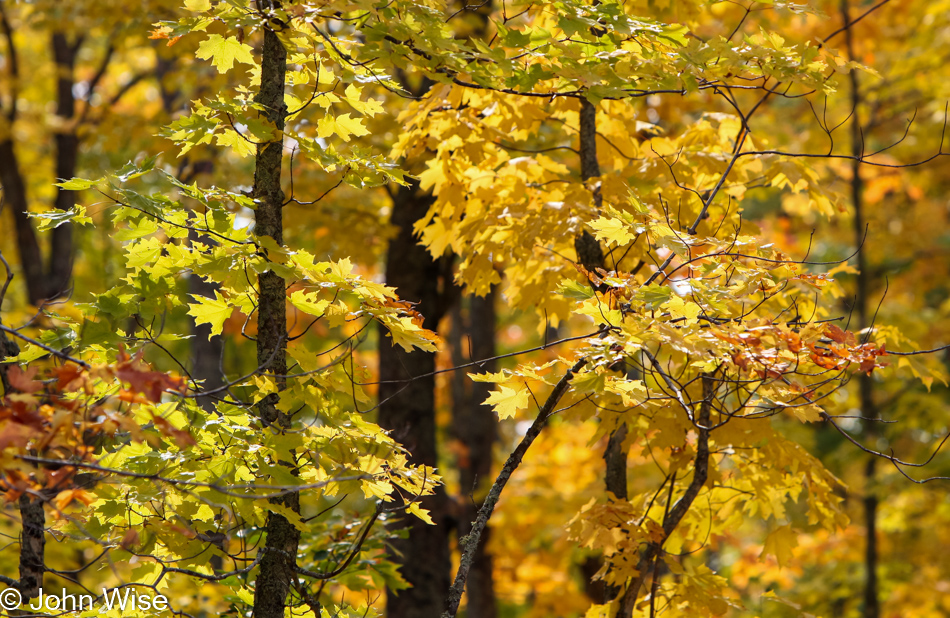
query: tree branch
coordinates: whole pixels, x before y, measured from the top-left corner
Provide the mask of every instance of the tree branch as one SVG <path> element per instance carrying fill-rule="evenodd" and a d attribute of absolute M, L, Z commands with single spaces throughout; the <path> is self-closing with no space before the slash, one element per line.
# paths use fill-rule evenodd
<path fill-rule="evenodd" d="M 508 458 L 496 479 L 479 511 L 470 533 L 459 541 L 463 548 L 459 567 L 455 580 L 449 592 L 446 609 L 440 618 L 455 618 L 458 610 L 468 574 L 473 562 L 480 538 L 495 508 L 503 490 L 511 476 L 520 464 L 526 452 L 540 433 L 549 417 L 553 414 L 555 407 L 565 393 L 574 374 L 587 363 L 587 359 L 581 359 L 570 368 L 556 385 L 539 411 L 538 415 L 518 445 Z"/>

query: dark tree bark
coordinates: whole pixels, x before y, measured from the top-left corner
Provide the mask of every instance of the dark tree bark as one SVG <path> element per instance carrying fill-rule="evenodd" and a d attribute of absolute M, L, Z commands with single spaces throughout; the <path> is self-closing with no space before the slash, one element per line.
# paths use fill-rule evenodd
<path fill-rule="evenodd" d="M 462 444 L 464 455 L 458 463 L 460 487 L 458 536 L 462 538 L 470 533 L 473 522 L 477 516 L 480 501 L 487 494 L 493 480 L 492 471 L 493 449 L 497 436 L 497 420 L 491 407 L 482 404 L 491 392 L 491 384 L 469 380 L 464 372 L 454 372 L 453 377 L 453 431 L 457 440 Z M 468 313 L 463 315 L 461 303 L 454 304 L 452 314 L 452 335 L 453 365 L 496 357 L 495 334 L 496 315 L 495 308 L 497 288 L 493 286 L 487 296 L 468 298 Z M 467 599 L 466 614 L 467 618 L 496 618 L 497 612 L 493 582 L 492 557 L 487 550 L 491 529 L 486 527 L 476 551 L 466 584 Z M 478 366 L 478 372 L 495 372 L 498 364 L 492 360 Z M 464 355 L 465 342 L 463 336 L 470 343 L 470 355 Z"/>
<path fill-rule="evenodd" d="M 74 124 L 76 108 L 73 90 L 75 82 L 74 74 L 76 55 L 84 37 L 79 36 L 71 43 L 63 32 L 53 33 L 52 44 L 57 73 L 57 106 L 56 113 L 63 128 L 57 130 L 54 138 L 57 180 L 66 180 L 75 177 L 78 159 L 79 141 Z M 45 293 L 48 298 L 62 296 L 70 286 L 74 255 L 73 225 L 69 221 L 53 229 L 51 235 L 49 267 Z M 73 208 L 75 202 L 75 192 L 58 188 L 54 206 L 63 211 Z"/>
<path fill-rule="evenodd" d="M 223 366 L 224 338 L 220 335 L 211 337 L 211 328 L 209 324 L 198 324 L 192 318 L 191 361 L 191 378 L 202 383 L 202 390 L 213 390 L 225 385 Z M 174 68 L 174 59 L 160 57 L 156 59 L 155 76 L 159 88 L 164 111 L 171 118 L 180 104 L 181 90 L 177 88 L 169 89 L 166 84 L 166 78 Z M 177 175 L 182 183 L 191 184 L 200 174 L 213 172 L 215 162 L 209 157 L 193 161 L 186 156 L 182 161 Z M 215 293 L 220 287 L 217 282 L 204 280 L 192 273 L 188 280 L 189 294 L 215 298 Z M 216 240 L 208 235 L 201 236 L 191 231 L 188 239 L 210 245 L 216 244 Z M 198 403 L 207 410 L 211 410 L 216 399 L 212 396 L 198 397 Z"/>
<path fill-rule="evenodd" d="M 865 233 L 865 221 L 863 205 L 863 184 L 860 169 L 864 146 L 863 131 L 859 107 L 862 101 L 857 71 L 850 71 L 852 113 L 851 120 L 851 149 L 853 157 L 852 163 L 851 194 L 853 209 L 853 229 L 857 252 L 857 288 L 855 297 L 856 331 L 860 332 L 868 326 L 869 282 L 869 270 L 863 244 Z M 864 511 L 866 530 L 864 607 L 863 618 L 880 618 L 880 608 L 877 571 L 878 567 L 877 530 L 876 526 L 878 501 L 875 491 L 875 480 L 876 456 L 870 455 L 865 468 L 865 484 Z M 858 377 L 860 403 L 863 418 L 878 419 L 878 412 L 873 395 L 873 384 L 870 376 L 861 372 Z M 849 13 L 849 0 L 841 0 L 840 9 L 845 26 L 846 48 L 850 59 L 855 57 L 854 42 Z M 867 424 L 866 435 L 873 438 L 878 432 L 873 420 Z"/>
<path fill-rule="evenodd" d="M 25 181 L 18 161 L 12 136 L 8 132 L 8 137 L 0 143 L 0 181 L 3 185 L 4 203 L 12 209 L 20 262 L 29 302 L 39 306 L 43 301 L 61 296 L 69 289 L 72 273 L 74 247 L 72 225 L 67 222 L 54 229 L 51 234 L 48 267 L 44 266 L 44 256 L 35 231 L 27 215 L 28 203 Z M 83 37 L 77 37 L 72 43 L 63 32 L 53 33 L 51 44 L 57 72 L 57 103 L 56 114 L 62 127 L 54 134 L 55 177 L 58 181 L 75 177 L 78 159 L 79 141 L 74 125 L 76 107 L 73 93 L 75 58 Z M 75 203 L 75 192 L 58 189 L 53 206 L 61 210 L 69 210 Z M 1 20 L 10 53 L 12 78 L 16 81 L 18 69 L 12 39 L 8 32 L 10 26 L 4 13 Z M 7 119 L 11 125 L 16 117 L 15 92 L 10 107 L 7 111 Z"/>
<path fill-rule="evenodd" d="M 43 584 L 43 576 L 45 572 L 45 519 L 44 502 L 42 498 L 23 493 L 20 497 L 18 505 L 21 519 L 21 524 L 19 570 L 19 590 L 25 599 L 39 597 L 39 590 Z"/>
<path fill-rule="evenodd" d="M 45 512 L 44 508 L 45 498 L 24 493 L 19 498 L 18 505 L 21 521 L 19 567 L 19 581 L 5 580 L 8 585 L 15 585 L 25 600 L 36 598 L 43 583 L 43 576 L 45 572 Z M 16 392 L 8 378 L 8 369 L 10 364 L 1 362 L 6 358 L 19 355 L 19 346 L 2 331 L 0 331 L 0 381 L 4 389 L 3 395 L 7 396 Z"/>
<path fill-rule="evenodd" d="M 222 368 L 224 340 L 221 335 L 211 336 L 211 328 L 209 324 L 197 324 L 193 322 L 191 345 L 192 366 L 191 377 L 202 382 L 201 390 L 216 390 L 225 384 L 224 376 Z M 190 294 L 214 298 L 214 292 L 219 286 L 215 283 L 205 281 L 195 274 L 191 274 L 188 281 Z M 203 396 L 198 398 L 198 403 L 207 410 L 212 410 L 215 399 L 213 396 Z"/>
<path fill-rule="evenodd" d="M 27 291 L 29 302 L 34 305 L 38 305 L 46 298 L 43 254 L 31 222 L 27 214 L 28 206 L 26 189 L 13 142 L 11 137 L 0 142 L 0 180 L 3 186 L 3 204 L 12 210 L 20 265 Z"/>
<path fill-rule="evenodd" d="M 431 374 L 435 369 L 435 355 L 417 350 L 409 353 L 392 344 L 382 328 L 379 349 L 380 377 L 378 423 L 410 451 L 411 463 L 437 466 L 435 405 L 434 397 L 435 379 Z M 449 532 L 451 525 L 446 492 L 440 486 L 435 495 L 423 498 L 421 506 L 429 511 L 436 525 L 428 525 L 415 518 L 405 518 L 393 525 L 393 529 L 408 528 L 408 538 L 392 540 L 392 558 L 400 567 L 400 573 L 413 588 L 401 591 L 387 590 L 387 615 L 391 618 L 437 618 L 443 608 L 450 581 Z M 390 241 L 387 255 L 386 284 L 396 287 L 401 299 L 418 303 L 417 309 L 425 316 L 424 327 L 435 330 L 444 312 L 447 296 L 444 292 L 445 264 L 432 258 L 425 248 L 419 246 L 413 234 L 413 226 L 427 211 L 433 200 L 432 196 L 419 194 L 415 186 L 400 188 L 393 197 L 391 223 L 398 228 L 398 235 Z"/>
<path fill-rule="evenodd" d="M 596 107 L 585 98 L 580 98 L 580 141 L 581 177 L 584 181 L 601 176 L 597 155 L 596 136 Z M 588 230 L 584 229 L 575 238 L 575 247 L 578 263 L 585 267 L 588 271 L 594 272 L 597 268 L 603 268 L 604 262 L 604 254 L 599 243 Z M 602 204 L 602 198 L 599 182 L 593 191 L 593 197 L 595 208 L 600 211 Z"/>
<path fill-rule="evenodd" d="M 606 490 L 617 500 L 627 500 L 627 455 L 623 443 L 627 433 L 627 426 L 623 423 L 609 437 L 604 456 L 606 468 L 605 475 Z M 585 98 L 580 98 L 580 115 L 579 148 L 581 163 L 581 178 L 585 181 L 594 178 L 598 178 L 601 174 L 597 155 L 596 132 L 596 107 Z M 588 271 L 595 272 L 599 268 L 604 268 L 604 255 L 600 243 L 585 229 L 574 238 L 578 262 Z M 602 209 L 602 198 L 599 180 L 593 189 L 594 206 L 598 210 Z M 615 598 L 621 590 L 606 586 L 605 592 L 606 600 Z"/>
<path fill-rule="evenodd" d="M 281 185 L 281 170 L 283 150 L 282 133 L 287 112 L 284 100 L 287 53 L 277 34 L 268 25 L 265 29 L 261 70 L 261 83 L 255 101 L 264 107 L 266 118 L 275 124 L 279 135 L 278 139 L 257 146 L 253 195 L 256 201 L 255 220 L 255 235 L 271 237 L 278 244 L 282 244 L 282 209 L 284 196 Z M 283 618 L 291 584 L 296 578 L 296 559 L 300 535 L 299 530 L 282 515 L 270 512 L 267 519 L 263 555 L 255 588 L 253 615 L 257 618 Z M 259 293 L 257 349 L 257 362 L 268 373 L 286 376 L 286 303 L 285 280 L 272 271 L 268 271 L 258 276 Z M 280 393 L 272 393 L 260 401 L 258 410 L 264 431 L 281 431 L 289 425 L 289 418 L 277 409 Z M 293 492 L 273 500 L 299 514 L 299 493 Z M 280 3 L 260 0 L 259 8 L 266 11 L 278 8 Z M 283 389 L 285 379 L 277 378 L 278 391 Z"/>

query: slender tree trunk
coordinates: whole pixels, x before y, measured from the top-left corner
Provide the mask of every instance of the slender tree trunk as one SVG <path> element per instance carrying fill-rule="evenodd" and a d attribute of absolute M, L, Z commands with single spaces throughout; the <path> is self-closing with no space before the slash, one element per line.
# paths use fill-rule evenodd
<path fill-rule="evenodd" d="M 612 495 L 612 499 L 627 500 L 627 457 L 623 442 L 627 434 L 627 426 L 623 423 L 609 437 L 604 456 L 606 468 L 605 475 L 605 484 L 607 492 Z M 597 154 L 596 133 L 596 107 L 585 98 L 580 98 L 580 140 L 581 178 L 585 181 L 599 177 L 601 173 Z M 585 229 L 574 238 L 578 262 L 588 271 L 595 272 L 597 268 L 604 268 L 604 254 L 599 242 Z M 599 179 L 593 189 L 594 206 L 598 210 L 602 209 L 602 197 Z M 618 588 L 606 587 L 605 594 L 609 599 L 615 598 L 620 592 Z"/>
<path fill-rule="evenodd" d="M 491 408 L 482 404 L 491 391 L 491 383 L 471 382 L 461 371 L 453 373 L 453 429 L 456 437 L 463 446 L 463 455 L 458 464 L 460 488 L 460 507 L 458 534 L 460 538 L 468 534 L 477 515 L 481 500 L 491 487 L 492 480 L 493 447 L 497 438 L 497 421 Z M 452 335 L 453 365 L 495 357 L 496 289 L 494 285 L 485 297 L 472 296 L 468 301 L 468 316 L 463 315 L 461 302 L 453 307 Z M 466 618 L 496 618 L 497 612 L 493 581 L 492 558 L 487 549 L 491 529 L 487 526 L 476 551 L 466 584 L 467 597 Z M 478 372 L 494 372 L 498 363 L 489 361 L 478 367 Z M 464 334 L 471 346 L 469 357 L 462 354 Z"/>
<path fill-rule="evenodd" d="M 28 206 L 26 188 L 17 157 L 12 137 L 8 135 L 0 144 L 0 181 L 3 187 L 3 203 L 12 210 L 20 266 L 27 292 L 29 302 L 34 305 L 39 305 L 46 297 L 45 274 L 43 264 L 43 255 L 35 231 L 27 214 Z"/>
<path fill-rule="evenodd" d="M 19 497 L 18 506 L 21 522 L 18 589 L 25 600 L 37 597 L 42 586 L 45 570 L 45 520 L 44 499 L 39 496 L 34 496 L 24 493 Z M 2 331 L 0 331 L 0 361 L 19 354 L 19 346 Z M 16 392 L 8 378 L 8 369 L 10 364 L 0 362 L 0 381 L 4 389 L 3 395 L 8 396 Z"/>
<path fill-rule="evenodd" d="M 287 112 L 284 102 L 284 96 L 287 53 L 277 34 L 267 26 L 264 31 L 260 89 L 254 100 L 265 109 L 264 115 L 276 125 L 278 138 L 257 146 L 253 196 L 256 202 L 255 233 L 259 236 L 269 236 L 278 244 L 282 244 L 282 209 L 284 197 L 281 186 L 281 168 L 283 152 L 282 132 Z M 267 518 L 264 552 L 256 582 L 253 613 L 256 618 L 283 618 L 291 584 L 296 578 L 296 562 L 300 533 L 294 525 L 281 515 L 271 512 Z M 257 361 L 269 374 L 286 375 L 286 299 L 284 279 L 271 270 L 258 276 L 259 293 L 257 349 Z M 277 409 L 280 394 L 272 393 L 259 402 L 259 414 L 265 431 L 281 431 L 289 425 L 289 419 Z M 299 494 L 294 492 L 273 500 L 299 514 Z M 278 8 L 280 3 L 261 0 L 258 4 L 260 9 L 266 11 Z M 278 391 L 283 389 L 285 380 L 277 377 Z"/>
<path fill-rule="evenodd" d="M 209 324 L 197 324 L 193 322 L 192 327 L 193 337 L 191 341 L 192 368 L 191 377 L 202 382 L 201 390 L 214 390 L 225 384 L 222 366 L 224 341 L 221 335 L 211 336 L 211 329 Z M 214 291 L 219 287 L 214 283 L 205 281 L 193 273 L 188 280 L 190 294 L 211 298 L 215 297 Z M 214 398 L 210 396 L 203 396 L 198 399 L 198 403 L 207 410 L 212 410 L 214 403 Z"/>
<path fill-rule="evenodd" d="M 215 390 L 225 383 L 223 367 L 224 338 L 220 335 L 211 337 L 211 328 L 209 324 L 198 324 L 192 319 L 191 359 L 192 363 L 191 377 L 202 384 L 202 390 Z M 158 83 L 164 111 L 170 119 L 175 112 L 181 96 L 181 90 L 177 88 L 169 89 L 166 85 L 166 76 L 173 70 L 174 60 L 160 56 L 156 59 L 155 78 Z M 200 174 L 213 172 L 214 163 L 211 157 L 194 161 L 185 156 L 179 169 L 178 177 L 182 183 L 189 184 Z M 215 298 L 215 293 L 220 287 L 217 282 L 204 280 L 192 273 L 188 280 L 189 294 Z M 190 232 L 189 239 L 211 245 L 217 243 L 213 237 Z M 215 400 L 210 395 L 198 398 L 198 403 L 207 410 L 211 410 Z"/>
<path fill-rule="evenodd" d="M 585 181 L 601 176 L 597 154 L 596 137 L 596 107 L 585 98 L 580 98 L 580 145 L 581 179 Z M 578 262 L 589 271 L 593 272 L 598 268 L 603 268 L 604 262 L 604 254 L 599 243 L 588 230 L 584 229 L 575 238 L 575 246 Z M 602 197 L 599 181 L 593 190 L 594 205 L 597 210 L 602 209 Z"/>
<path fill-rule="evenodd" d="M 19 571 L 19 589 L 25 600 L 39 596 L 39 590 L 43 584 L 43 576 L 45 572 L 45 520 L 44 501 L 41 497 L 24 494 L 20 496 L 18 505 L 21 519 L 21 525 Z"/>
<path fill-rule="evenodd" d="M 17 248 L 28 299 L 31 304 L 38 305 L 45 296 L 44 288 L 43 256 L 33 228 L 27 215 L 28 204 L 25 182 L 21 172 L 13 139 L 13 127 L 18 113 L 19 55 L 13 39 L 13 27 L 8 19 L 5 3 L 0 0 L 0 24 L 7 44 L 6 59 L 9 72 L 10 94 L 9 108 L 5 109 L 0 144 L 0 181 L 3 191 L 2 206 L 9 206 L 12 211 Z"/>
<path fill-rule="evenodd" d="M 28 203 L 25 183 L 16 155 L 12 135 L 8 133 L 0 144 L 0 181 L 3 185 L 4 205 L 9 204 L 13 212 L 18 251 L 29 303 L 39 305 L 42 301 L 60 296 L 68 290 L 71 280 L 74 247 L 72 225 L 67 222 L 55 228 L 51 234 L 49 268 L 44 268 L 44 256 L 34 229 L 27 215 Z M 72 124 L 75 117 L 75 98 L 73 94 L 75 59 L 82 37 L 70 43 L 65 34 L 57 31 L 52 37 L 52 47 L 57 73 L 57 103 L 56 114 L 61 125 L 54 136 L 56 180 L 75 177 L 78 158 L 79 139 Z M 54 206 L 61 210 L 68 210 L 74 206 L 75 192 L 58 189 Z M 8 112 L 9 133 L 15 116 L 15 107 Z"/>
<path fill-rule="evenodd" d="M 853 209 L 853 227 L 855 242 L 858 248 L 856 258 L 858 271 L 855 304 L 858 333 L 868 327 L 869 275 L 866 256 L 863 244 L 865 236 L 865 220 L 863 206 L 863 183 L 860 171 L 861 163 L 860 158 L 863 154 L 863 132 L 860 113 L 861 93 L 857 72 L 850 71 L 852 115 L 851 120 L 851 135 L 852 165 L 851 194 Z M 877 570 L 879 561 L 877 543 L 877 528 L 876 524 L 878 500 L 876 494 L 875 470 L 876 462 L 873 454 L 868 461 L 865 470 L 865 494 L 864 503 L 866 533 L 864 607 L 863 618 L 880 618 L 880 609 Z M 862 416 L 867 418 L 865 436 L 870 437 L 878 435 L 874 419 L 878 419 L 878 414 L 873 395 L 873 383 L 870 376 L 860 372 L 858 379 Z M 845 27 L 846 45 L 849 59 L 855 59 L 854 39 L 852 27 Z M 850 26 L 849 0 L 841 0 L 840 9 L 845 26 Z"/>
<path fill-rule="evenodd" d="M 79 139 L 73 124 L 75 120 L 74 73 L 76 55 L 82 40 L 81 36 L 71 43 L 63 32 L 53 33 L 52 44 L 57 74 L 57 104 L 56 115 L 61 126 L 57 129 L 54 138 L 57 180 L 67 180 L 75 176 L 78 158 Z M 62 295 L 69 289 L 72 273 L 74 253 L 73 226 L 67 222 L 52 229 L 46 295 L 51 298 Z M 53 205 L 58 209 L 67 211 L 75 205 L 75 192 L 59 188 Z"/>
<path fill-rule="evenodd" d="M 391 431 L 391 435 L 408 449 L 412 463 L 436 467 L 437 459 L 434 388 L 435 355 L 418 350 L 408 353 L 388 340 L 385 329 L 381 329 L 379 350 L 380 376 L 378 423 Z M 436 525 L 428 525 L 415 518 L 406 518 L 394 524 L 394 529 L 408 528 L 408 537 L 392 540 L 392 558 L 400 567 L 400 573 L 413 588 L 401 591 L 387 590 L 387 617 L 392 618 L 437 618 L 443 608 L 450 583 L 449 533 L 450 523 L 447 494 L 440 486 L 435 495 L 422 499 L 422 507 L 428 509 Z M 400 188 L 394 196 L 391 221 L 398 229 L 398 235 L 390 241 L 387 254 L 386 283 L 397 288 L 400 298 L 418 303 L 418 309 L 425 318 L 424 327 L 435 330 L 443 313 L 445 300 L 440 280 L 444 275 L 444 266 L 431 258 L 430 254 L 418 244 L 413 234 L 413 226 L 427 211 L 434 199 L 428 195 L 420 195 L 413 186 Z"/>

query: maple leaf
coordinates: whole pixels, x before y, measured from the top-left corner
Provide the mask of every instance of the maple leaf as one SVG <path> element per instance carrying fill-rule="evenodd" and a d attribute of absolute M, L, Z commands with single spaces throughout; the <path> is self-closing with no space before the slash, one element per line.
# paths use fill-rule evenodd
<path fill-rule="evenodd" d="M 172 437 L 176 443 L 181 448 L 186 448 L 198 444 L 187 429 L 177 429 L 166 419 L 160 416 L 153 414 L 153 421 L 155 425 L 164 435 Z"/>
<path fill-rule="evenodd" d="M 60 511 L 63 510 L 74 501 L 80 502 L 87 506 L 93 503 L 96 499 L 93 495 L 82 489 L 70 489 L 59 492 L 52 502 L 55 508 Z"/>
<path fill-rule="evenodd" d="M 149 38 L 153 40 L 168 39 L 169 35 L 172 30 L 167 26 L 160 26 L 150 31 Z"/>
<path fill-rule="evenodd" d="M 189 304 L 189 308 L 188 313 L 195 318 L 196 324 L 209 324 L 211 328 L 210 336 L 218 335 L 222 332 L 224 322 L 230 317 L 233 312 L 233 308 L 228 301 L 215 289 L 215 298 L 213 299 L 200 295 L 191 295 L 198 302 L 194 304 Z"/>
<path fill-rule="evenodd" d="M 46 470 L 47 488 L 54 489 L 70 480 L 74 477 L 76 470 L 74 467 L 68 466 L 63 466 L 53 470 Z"/>
<path fill-rule="evenodd" d="M 594 236 L 599 240 L 622 246 L 634 240 L 638 236 L 631 232 L 630 228 L 624 221 L 611 217 L 601 217 L 587 224 L 595 231 Z"/>
<path fill-rule="evenodd" d="M 132 359 L 116 366 L 115 371 L 116 377 L 130 385 L 132 391 L 143 394 L 150 402 L 161 402 L 162 394 L 166 389 L 175 390 L 184 387 L 184 380 L 179 377 L 160 372 L 151 371 L 144 367 L 138 359 Z"/>
<path fill-rule="evenodd" d="M 790 524 L 777 528 L 769 534 L 766 540 L 760 556 L 770 555 L 775 556 L 780 566 L 783 567 L 787 565 L 792 557 L 792 551 L 798 544 L 797 536 Z"/>
<path fill-rule="evenodd" d="M 36 432 L 29 427 L 16 423 L 7 422 L 0 427 L 0 452 L 12 446 L 18 449 L 23 449 L 32 438 L 36 436 Z"/>
<path fill-rule="evenodd" d="M 54 386 L 55 389 L 62 392 L 68 392 L 78 388 L 86 374 L 85 370 L 80 366 L 72 364 L 66 364 L 56 368 L 52 371 L 56 374 L 57 380 Z"/>
<path fill-rule="evenodd" d="M 38 367 L 29 367 L 24 371 L 17 365 L 13 365 L 9 368 L 8 377 L 11 387 L 23 393 L 32 393 L 42 390 L 44 386 L 42 382 L 35 380 L 34 377 L 38 371 Z"/>
<path fill-rule="evenodd" d="M 829 324 L 825 331 L 825 335 L 837 343 L 848 345 L 855 345 L 855 337 L 853 333 L 849 331 L 846 331 L 834 324 Z"/>
<path fill-rule="evenodd" d="M 253 57 L 251 53 L 252 49 L 249 45 L 242 43 L 235 37 L 229 37 L 225 38 L 217 34 L 213 34 L 200 43 L 195 56 L 201 59 L 212 59 L 212 63 L 222 75 L 231 69 L 235 61 L 250 64 L 254 63 Z"/>
<path fill-rule="evenodd" d="M 680 296 L 675 296 L 662 306 L 671 313 L 671 320 L 685 319 L 685 324 L 690 325 L 696 323 L 702 310 L 700 306 L 693 302 L 685 301 Z"/>
<path fill-rule="evenodd" d="M 516 390 L 516 389 L 502 385 L 498 391 L 492 391 L 483 403 L 484 404 L 492 405 L 500 420 L 502 420 L 512 417 L 518 410 L 526 408 L 528 404 L 528 391 L 526 386 Z"/>

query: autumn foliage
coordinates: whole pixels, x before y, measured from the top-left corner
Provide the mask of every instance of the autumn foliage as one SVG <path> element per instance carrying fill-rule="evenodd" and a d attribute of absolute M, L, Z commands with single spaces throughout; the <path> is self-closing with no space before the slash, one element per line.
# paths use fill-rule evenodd
<path fill-rule="evenodd" d="M 166 594 L 175 615 L 429 618 L 731 616 L 934 616 L 950 612 L 946 486 L 948 287 L 946 107 L 950 75 L 936 51 L 950 47 L 950 7 L 944 2 L 631 1 L 224 0 L 76 3 L 0 3 L 0 179 L 3 185 L 0 310 L 0 486 L 13 544 L 0 552 L 0 582 L 30 602 L 42 588 L 99 592 L 111 587 Z"/>

